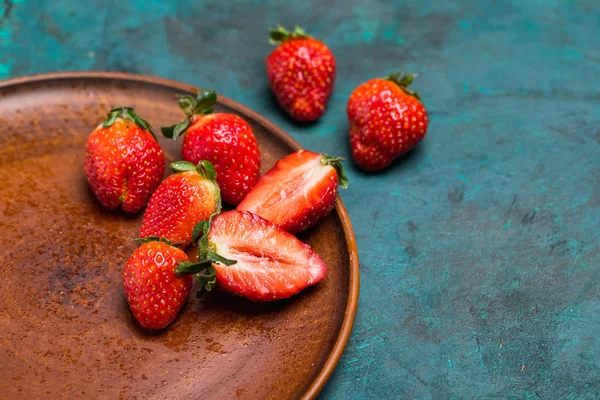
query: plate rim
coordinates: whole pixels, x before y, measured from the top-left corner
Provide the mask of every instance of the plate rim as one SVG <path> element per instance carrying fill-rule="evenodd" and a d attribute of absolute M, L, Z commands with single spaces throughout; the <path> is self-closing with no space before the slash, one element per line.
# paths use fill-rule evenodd
<path fill-rule="evenodd" d="M 328 381 L 342 356 L 350 336 L 357 310 L 360 286 L 360 274 L 357 245 L 352 225 L 347 211 L 339 195 L 336 198 L 335 209 L 341 221 L 345 239 L 348 245 L 350 268 L 348 300 L 344 314 L 343 322 L 334 345 L 322 368 L 305 392 L 301 395 L 301 399 L 313 399 L 317 397 Z M 69 71 L 67 72 L 54 72 L 29 75 L 0 80 L 0 90 L 13 86 L 44 81 L 76 79 L 91 79 L 124 80 L 164 86 L 187 92 L 196 92 L 200 89 L 195 86 L 178 81 L 149 75 L 120 72 L 96 71 Z M 238 102 L 218 94 L 217 101 L 243 115 L 247 115 L 262 125 L 292 148 L 298 150 L 303 149 L 296 140 L 268 119 Z"/>

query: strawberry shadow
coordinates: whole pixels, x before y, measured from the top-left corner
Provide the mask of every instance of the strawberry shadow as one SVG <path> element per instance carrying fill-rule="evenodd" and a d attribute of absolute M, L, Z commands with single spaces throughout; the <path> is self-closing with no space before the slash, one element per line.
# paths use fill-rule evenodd
<path fill-rule="evenodd" d="M 254 302 L 244 298 L 219 289 L 213 291 L 204 295 L 202 299 L 202 307 L 211 309 L 216 312 L 232 312 L 237 314 L 241 314 L 257 316 L 267 314 L 282 312 L 289 308 L 307 289 L 296 295 L 286 299 L 276 300 L 268 302 Z"/>
<path fill-rule="evenodd" d="M 390 165 L 381 170 L 375 171 L 366 171 L 359 166 L 353 159 L 349 139 L 345 143 L 345 152 L 350 155 L 347 160 L 345 167 L 351 170 L 353 174 L 359 175 L 365 177 L 383 176 L 405 172 L 408 170 L 416 168 L 416 166 L 424 162 L 425 157 L 428 153 L 426 141 L 419 143 L 416 147 L 393 161 Z"/>
<path fill-rule="evenodd" d="M 196 282 L 192 288 L 189 300 L 182 308 L 173 322 L 163 330 L 154 330 L 145 328 L 134 318 L 123 292 L 119 304 L 119 314 L 128 331 L 139 340 L 151 343 L 161 343 L 165 340 L 171 340 L 173 335 L 179 335 L 178 331 L 183 330 L 187 331 L 186 326 L 197 324 L 197 318 L 201 315 L 206 315 L 206 310 L 210 311 L 209 321 L 217 316 L 218 321 L 234 321 L 240 316 L 246 317 L 248 321 L 254 321 L 259 325 L 281 313 L 293 312 L 299 308 L 306 307 L 305 303 L 306 297 L 318 295 L 319 285 L 312 286 L 289 298 L 267 302 L 254 302 L 217 288 L 210 292 L 205 293 L 200 299 L 195 299 L 194 294 L 198 288 Z M 252 329 L 252 322 L 247 329 Z"/>
<path fill-rule="evenodd" d="M 86 177 L 82 177 L 82 181 L 79 187 L 84 188 L 81 196 L 84 204 L 89 205 L 90 212 L 95 216 L 106 220 L 107 221 L 124 220 L 129 222 L 134 221 L 142 215 L 145 210 L 145 207 L 136 213 L 129 213 L 124 211 L 120 208 L 113 210 L 109 210 L 100 203 L 89 185 L 88 185 Z"/>
<path fill-rule="evenodd" d="M 197 312 L 192 301 L 189 301 L 183 306 L 178 314 L 172 322 L 165 328 L 158 330 L 151 329 L 143 327 L 135 318 L 130 308 L 124 293 L 123 294 L 119 306 L 122 311 L 119 315 L 123 315 L 124 323 L 128 331 L 138 339 L 151 342 L 170 336 L 174 330 L 181 329 L 180 324 L 185 325 L 186 323 L 186 314 L 192 312 Z"/>
<path fill-rule="evenodd" d="M 291 118 L 289 114 L 281 107 L 275 95 L 271 90 L 269 86 L 265 86 L 265 98 L 270 99 L 268 100 L 269 106 L 273 109 L 277 109 L 278 112 L 285 117 L 285 119 L 296 127 L 301 128 L 312 126 L 318 126 L 322 118 L 318 118 L 314 121 L 297 121 Z"/>

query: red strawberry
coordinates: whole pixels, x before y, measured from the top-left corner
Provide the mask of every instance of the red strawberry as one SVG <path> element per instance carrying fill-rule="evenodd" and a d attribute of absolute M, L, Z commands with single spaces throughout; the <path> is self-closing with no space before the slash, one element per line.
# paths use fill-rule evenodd
<path fill-rule="evenodd" d="M 142 238 L 151 236 L 165 238 L 183 248 L 191 242 L 193 228 L 200 222 L 207 219 L 214 213 L 220 211 L 221 203 L 219 189 L 215 181 L 215 170 L 210 162 L 204 161 L 195 166 L 185 160 L 171 164 L 171 168 L 174 173 L 164 180 L 153 194 L 150 200 L 142 222 L 140 234 Z"/>
<path fill-rule="evenodd" d="M 217 181 L 220 187 L 223 200 L 230 204 L 238 204 L 252 188 L 260 177 L 260 155 L 258 145 L 251 127 L 243 118 L 234 114 L 221 113 L 211 114 L 213 108 L 216 102 L 216 95 L 214 91 L 204 89 L 199 92 L 197 98 L 188 95 L 180 97 L 179 104 L 187 117 L 182 123 L 162 128 L 163 135 L 176 140 L 185 131 L 182 153 L 183 159 L 196 164 L 203 160 L 211 161 L 217 172 Z"/>
<path fill-rule="evenodd" d="M 108 209 L 115 209 L 120 206 L 124 211 L 134 213 L 139 211 L 145 205 L 153 191 L 159 184 L 164 173 L 165 165 L 165 155 L 156 140 L 149 124 L 138 116 L 132 108 L 121 107 L 110 110 L 107 119 L 88 136 L 85 149 L 84 170 L 90 186 L 100 203 Z"/>
<path fill-rule="evenodd" d="M 305 288 L 315 284 L 325 277 L 327 268 L 322 258 L 308 246 L 276 225 L 252 213 L 233 210 L 219 215 L 207 223 L 203 230 L 209 233 L 203 236 L 199 243 L 199 263 L 180 263 L 175 272 L 179 274 L 195 273 L 205 269 L 204 275 L 199 275 L 200 293 L 204 290 L 211 290 L 216 280 L 221 288 L 255 301 L 268 301 L 290 297 Z"/>
<path fill-rule="evenodd" d="M 237 210 L 244 210 L 252 212 L 280 226 L 285 230 L 292 233 L 297 233 L 315 224 L 333 209 L 338 189 L 338 181 L 342 188 L 347 188 L 347 179 L 341 164 L 342 158 L 334 158 L 323 154 L 319 154 L 304 150 L 300 150 L 285 157 L 278 161 L 273 168 L 266 173 L 254 188 L 238 206 Z"/>
<path fill-rule="evenodd" d="M 418 94 L 408 89 L 416 75 L 407 75 L 396 73 L 386 78 L 378 78 L 370 80 L 358 86 L 351 94 L 347 107 L 347 111 L 350 128 L 350 142 L 354 160 L 363 170 L 374 171 L 380 170 L 391 164 L 393 160 L 409 151 L 421 141 L 426 133 L 428 125 L 428 118 L 426 110 L 420 100 Z"/>
<path fill-rule="evenodd" d="M 334 55 L 324 43 L 306 34 L 300 27 L 296 26 L 294 32 L 289 32 L 280 25 L 270 31 L 270 43 L 278 46 L 266 59 L 266 68 L 270 86 L 280 105 L 294 120 L 308 122 L 314 121 L 322 115 L 333 90 L 336 71 L 336 63 Z"/>
<path fill-rule="evenodd" d="M 123 272 L 123 283 L 127 300 L 135 318 L 143 327 L 153 329 L 163 329 L 173 321 L 188 298 L 193 280 L 192 276 L 178 276 L 173 273 L 179 261 L 187 261 L 188 257 L 185 252 L 162 241 L 151 241 L 143 244 L 135 250 L 125 265 Z"/>

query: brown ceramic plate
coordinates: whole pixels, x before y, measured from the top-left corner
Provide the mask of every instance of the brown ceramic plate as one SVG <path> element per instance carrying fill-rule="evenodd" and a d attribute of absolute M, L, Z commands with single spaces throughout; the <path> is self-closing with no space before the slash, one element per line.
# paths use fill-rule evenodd
<path fill-rule="evenodd" d="M 162 79 L 119 73 L 84 72 L 41 75 L 0 82 L 0 266 L 3 275 L 0 285 L 1 368 L 0 397 L 9 398 L 195 398 L 315 398 L 332 373 L 348 340 L 357 306 L 359 286 L 359 272 L 356 245 L 348 216 L 339 198 L 334 212 L 315 228 L 300 237 L 324 258 L 329 268 L 326 280 L 290 299 L 266 304 L 256 304 L 215 291 L 197 301 L 193 296 L 176 321 L 166 330 L 155 335 L 139 328 L 128 308 L 121 284 L 122 267 L 134 248 L 142 217 L 102 210 L 88 188 L 82 169 L 85 138 L 113 106 L 130 105 L 156 127 L 179 121 L 182 117 L 175 100 L 175 94 L 198 91 L 192 86 Z M 237 113 L 247 119 L 254 129 L 262 153 L 263 173 L 281 157 L 300 148 L 294 140 L 264 118 L 229 99 L 220 96 L 216 111 Z M 171 160 L 179 159 L 179 145 L 163 139 L 159 140 Z"/>

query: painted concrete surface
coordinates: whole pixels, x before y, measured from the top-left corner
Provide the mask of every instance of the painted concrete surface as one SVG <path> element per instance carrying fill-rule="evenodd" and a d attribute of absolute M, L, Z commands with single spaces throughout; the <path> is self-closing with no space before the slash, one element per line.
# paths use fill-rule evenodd
<path fill-rule="evenodd" d="M 600 3 L 594 0 L 370 1 L 264 1 L 216 2 L 147 0 L 143 1 L 0 0 L 0 79 L 44 72 L 88 69 L 135 72 L 175 79 L 215 90 L 252 108 L 278 124 L 307 148 L 350 158 L 345 111 L 348 96 L 356 84 L 397 70 L 420 73 L 413 87 L 419 91 L 432 119 L 427 137 L 417 149 L 381 174 L 365 174 L 348 162 L 349 189 L 341 193 L 355 228 L 361 261 L 361 295 L 354 331 L 342 360 L 321 396 L 328 399 L 397 398 L 600 398 L 600 142 Z M 268 89 L 263 62 L 268 53 L 267 28 L 277 23 L 298 24 L 328 44 L 336 56 L 339 68 L 335 90 L 324 118 L 312 125 L 295 125 L 278 108 Z"/>

